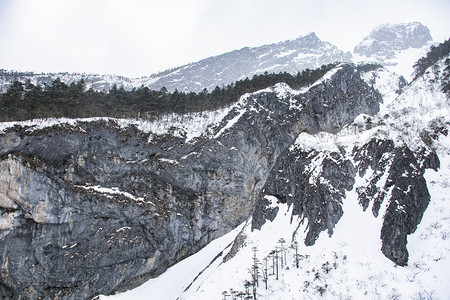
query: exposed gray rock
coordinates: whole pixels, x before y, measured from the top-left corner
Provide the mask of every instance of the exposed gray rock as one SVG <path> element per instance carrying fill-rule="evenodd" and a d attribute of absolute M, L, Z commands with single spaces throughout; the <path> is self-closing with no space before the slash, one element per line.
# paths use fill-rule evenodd
<path fill-rule="evenodd" d="M 301 132 L 335 131 L 361 113 L 375 114 L 379 109 L 380 95 L 366 84 L 352 65 L 342 65 L 330 78 L 301 93 L 280 94 L 269 90 L 253 94 L 230 111 L 219 126 L 210 129 L 212 137 L 203 136 L 189 144 L 179 137 L 168 135 L 160 136 L 148 144 L 148 136 L 132 126 L 122 130 L 114 121 L 79 122 L 76 126 L 58 125 L 40 130 L 18 127 L 11 128 L 0 136 L 0 210 L 2 217 L 0 236 L 0 291 L 3 297 L 22 299 L 87 299 L 101 293 L 105 294 L 135 286 L 147 278 L 161 274 L 170 266 L 200 249 L 213 239 L 222 235 L 247 219 L 268 181 L 272 168 L 290 160 L 283 155 Z M 330 197 L 326 211 L 321 208 L 312 211 L 311 216 L 323 216 L 324 225 L 311 229 L 311 244 L 319 230 L 332 228 L 341 213 L 339 202 Z M 334 168 L 324 170 L 323 176 L 330 179 L 340 189 L 352 185 L 351 176 L 334 180 Z M 330 154 L 329 165 L 352 172 L 352 166 L 337 154 Z M 315 208 L 305 201 L 305 208 L 300 205 L 297 210 Z M 325 185 L 318 188 L 324 193 Z M 305 195 L 313 192 L 307 189 Z"/>
<path fill-rule="evenodd" d="M 427 167 L 436 171 L 439 167 L 439 159 L 433 151 L 423 149 L 417 152 L 413 152 L 405 146 L 401 147 L 394 147 L 394 143 L 389 140 L 378 140 L 374 139 L 356 151 L 354 156 L 360 176 L 364 175 L 370 167 L 373 173 L 370 178 L 368 185 L 357 189 L 359 201 L 365 210 L 371 202 L 374 216 L 378 216 L 382 202 L 388 206 L 383 216 L 383 224 L 381 232 L 382 246 L 382 252 L 390 259 L 400 265 L 406 265 L 408 260 L 407 241 L 407 235 L 412 234 L 416 229 L 421 220 L 430 200 L 430 196 L 423 175 Z"/>
<path fill-rule="evenodd" d="M 343 154 L 338 152 L 324 153 L 316 151 L 305 151 L 295 147 L 279 158 L 268 179 L 264 190 L 265 194 L 276 196 L 280 202 L 293 206 L 291 214 L 301 216 L 303 223 L 306 218 L 308 231 L 304 242 L 308 246 L 313 245 L 321 232 L 327 230 L 331 237 L 334 227 L 343 214 L 342 203 L 346 190 L 351 190 L 353 186 L 355 173 L 353 165 Z M 257 203 L 253 217 L 252 229 L 259 229 L 268 220 L 273 220 L 278 212 L 270 208 L 267 200 L 263 198 Z"/>

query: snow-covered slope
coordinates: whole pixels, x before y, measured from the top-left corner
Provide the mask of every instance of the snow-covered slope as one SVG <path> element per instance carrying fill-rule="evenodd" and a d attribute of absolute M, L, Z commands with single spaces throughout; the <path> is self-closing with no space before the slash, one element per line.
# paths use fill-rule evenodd
<path fill-rule="evenodd" d="M 144 284 L 126 293 L 123 293 L 112 296 L 101 296 L 100 299 L 122 300 L 133 299 L 163 299 L 167 300 L 172 299 L 177 299 L 183 292 L 186 296 L 199 283 L 192 284 L 194 279 L 198 276 L 199 280 L 217 267 L 220 263 L 226 250 L 229 249 L 232 242 L 243 226 L 241 225 L 229 233 L 213 241 L 197 253 L 187 258 L 181 262 L 170 268 L 162 275 L 154 279 L 149 280 Z"/>
<path fill-rule="evenodd" d="M 209 299 L 220 296 L 223 291 L 244 290 L 244 280 L 251 280 L 248 270 L 252 264 L 252 248 L 257 246 L 259 262 L 270 256 L 268 290 L 260 280 L 258 291 L 259 299 L 295 299 L 299 298 L 314 299 L 322 297 L 329 299 L 357 299 L 361 298 L 382 299 L 397 297 L 408 299 L 447 299 L 450 295 L 450 278 L 446 269 L 450 262 L 450 210 L 446 202 L 450 187 L 450 135 L 438 134 L 432 144 L 441 162 L 440 171 L 427 170 L 425 176 L 431 196 L 431 201 L 416 232 L 409 237 L 408 247 L 411 259 L 406 267 L 399 267 L 386 259 L 379 250 L 382 246 L 380 235 L 383 219 L 388 203 L 384 204 L 377 218 L 371 214 L 371 210 L 364 211 L 358 202 L 357 188 L 366 185 L 370 175 L 357 177 L 353 190 L 347 193 L 343 202 L 343 217 L 337 224 L 330 238 L 324 231 L 313 246 L 307 247 L 300 242 L 298 248 L 300 256 L 299 268 L 295 268 L 295 253 L 292 242 L 305 240 L 308 223 L 291 214 L 293 208 L 280 203 L 274 196 L 267 195 L 273 205 L 280 208 L 274 221 L 265 224 L 260 231 L 252 231 L 248 224 L 241 235 L 246 236 L 243 247 L 234 258 L 220 266 L 214 275 L 207 280 L 190 299 Z M 415 82 L 398 98 L 387 98 L 378 115 L 368 125 L 367 116 L 360 116 L 354 123 L 335 135 L 323 133 L 312 136 L 305 134 L 300 135 L 295 146 L 305 149 L 318 149 L 327 152 L 345 148 L 350 155 L 352 147 L 363 144 L 374 138 L 391 139 L 398 145 L 406 145 L 412 149 L 422 146 L 427 147 L 422 134 L 437 124 L 442 124 L 448 130 L 450 122 L 450 101 L 440 90 L 440 83 L 430 71 L 426 76 Z M 278 246 L 280 237 L 288 241 L 286 248 L 288 265 L 280 271 L 279 281 L 272 274 L 270 252 Z M 382 70 L 376 84 L 384 88 L 390 77 Z M 443 65 L 442 60 L 438 68 L 442 73 Z"/>
<path fill-rule="evenodd" d="M 294 205 L 282 204 L 286 201 L 270 193 L 264 196 L 270 210 L 276 212 L 276 218 L 263 224 L 260 230 L 252 229 L 253 220 L 249 219 L 235 239 L 234 246 L 230 249 L 223 243 L 219 250 L 208 245 L 204 251 L 189 258 L 192 268 L 197 269 L 207 265 L 211 257 L 224 251 L 228 254 L 220 265 L 216 261 L 199 274 L 191 274 L 192 286 L 170 299 L 240 299 L 239 292 L 253 294 L 252 286 L 245 286 L 245 281 L 252 281 L 251 273 L 255 248 L 260 276 L 256 293 L 259 299 L 388 299 L 392 298 L 413 299 L 447 299 L 450 295 L 450 278 L 446 269 L 450 262 L 450 209 L 446 203 L 450 189 L 450 138 L 448 131 L 450 120 L 450 102 L 447 96 L 441 92 L 440 77 L 445 67 L 442 60 L 432 71 L 415 81 L 399 96 L 396 81 L 398 77 L 383 68 L 365 73 L 366 80 L 383 94 L 384 102 L 376 116 L 361 115 L 337 134 L 323 132 L 316 134 L 301 133 L 289 151 L 310 151 L 311 155 L 319 153 L 308 168 L 311 177 L 322 181 L 321 173 L 324 159 L 338 152 L 357 165 L 353 148 L 363 147 L 372 140 L 393 141 L 396 147 L 407 147 L 415 152 L 424 148 L 435 151 L 440 161 L 439 171 L 426 170 L 424 176 L 431 196 L 431 200 L 416 230 L 408 238 L 409 262 L 402 268 L 386 258 L 380 250 L 383 246 L 380 234 L 390 202 L 386 199 L 382 204 L 376 217 L 373 212 L 374 202 L 364 209 L 359 197 L 360 189 L 367 186 L 374 177 L 376 170 L 369 169 L 363 174 L 357 172 L 352 190 L 346 192 L 342 202 L 343 215 L 334 228 L 332 235 L 323 231 L 311 247 L 304 244 L 311 221 L 293 212 Z M 154 297 L 150 284 L 130 292 L 111 297 L 111 299 L 132 299 L 136 293 L 158 299 L 169 299 Z M 183 273 L 187 260 L 171 268 L 171 274 Z M 279 85 L 276 89 L 278 94 L 286 97 L 295 92 Z M 176 277 L 172 274 L 159 284 L 164 287 Z M 376 184 L 386 182 L 388 174 L 384 173 Z M 283 258 L 275 265 L 274 250 Z M 267 289 L 263 278 L 263 273 L 267 273 Z M 202 256 L 209 258 L 200 264 Z M 407 208 L 397 206 L 400 211 Z"/>
<path fill-rule="evenodd" d="M 299 267 L 296 268 L 294 236 L 296 241 L 301 241 L 304 237 L 306 229 L 306 221 L 298 228 L 299 218 L 291 219 L 292 210 L 284 204 L 278 203 L 275 197 L 267 196 L 279 210 L 275 220 L 263 226 L 261 231 L 252 231 L 248 224 L 240 235 L 246 237 L 244 245 L 235 257 L 219 266 L 213 275 L 203 279 L 204 283 L 193 294 L 187 293 L 181 295 L 178 299 L 219 299 L 224 291 L 245 291 L 244 281 L 252 279 L 248 271 L 252 268 L 253 247 L 257 247 L 257 256 L 261 264 L 260 268 L 265 269 L 265 259 L 268 258 L 268 289 L 260 277 L 257 291 L 258 299 L 363 299 L 388 299 L 392 298 L 417 299 L 445 299 L 449 297 L 450 281 L 446 268 L 450 263 L 450 210 L 446 204 L 446 195 L 450 187 L 450 161 L 448 152 L 450 141 L 449 137 L 443 137 L 440 143 L 443 151 L 440 150 L 441 168 L 439 172 L 430 171 L 426 174 L 432 196 L 432 200 L 415 234 L 411 236 L 408 244 L 411 252 L 411 260 L 407 267 L 398 267 L 380 253 L 381 241 L 379 237 L 383 213 L 377 219 L 371 215 L 370 210 L 364 212 L 358 202 L 355 190 L 348 192 L 343 207 L 344 215 L 336 227 L 331 238 L 324 232 L 313 247 L 306 247 L 302 242 L 298 243 Z M 279 241 L 282 237 L 285 241 L 286 264 L 282 269 L 279 261 L 279 280 L 273 271 L 273 258 L 272 251 L 281 246 Z M 358 178 L 355 187 L 365 184 L 365 178 Z"/>
<path fill-rule="evenodd" d="M 71 119 L 72 118 L 55 118 L 39 119 L 24 121 L 0 122 L 0 134 L 6 130 L 16 126 L 26 128 L 27 132 L 49 128 L 53 126 L 66 126 L 81 130 L 80 124 L 85 123 L 103 121 L 112 123 L 119 128 L 123 130 L 131 127 L 135 127 L 142 133 L 149 134 L 148 143 L 154 139 L 161 136 L 168 135 L 179 138 L 183 138 L 185 142 L 189 142 L 193 139 L 206 134 L 209 127 L 219 124 L 234 106 L 230 106 L 219 110 L 209 112 L 195 113 L 189 115 L 171 114 L 164 115 L 160 120 L 150 121 L 142 119 L 120 119 L 104 117 Z"/>

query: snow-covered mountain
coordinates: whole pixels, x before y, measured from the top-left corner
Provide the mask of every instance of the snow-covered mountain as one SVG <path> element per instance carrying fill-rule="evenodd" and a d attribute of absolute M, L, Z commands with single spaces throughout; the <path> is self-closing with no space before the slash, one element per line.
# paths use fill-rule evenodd
<path fill-rule="evenodd" d="M 255 209 L 253 216 L 228 235 L 215 241 L 201 251 L 169 269 L 167 273 L 131 291 L 102 299 L 128 300 L 155 294 L 157 299 L 239 299 L 246 296 L 253 296 L 252 278 L 255 255 L 258 262 L 259 283 L 255 290 L 258 299 L 388 299 L 392 298 L 419 299 L 448 299 L 450 287 L 446 268 L 450 263 L 450 209 L 446 203 L 450 185 L 450 137 L 448 133 L 450 122 L 450 105 L 448 96 L 441 92 L 442 77 L 449 69 L 442 59 L 430 72 L 412 83 L 399 97 L 393 79 L 399 77 L 383 68 L 368 72 L 362 77 L 381 92 L 384 100 L 378 113 L 372 116 L 361 115 L 336 134 L 322 132 L 318 134 L 301 133 L 286 154 L 294 166 L 282 161 L 275 165 L 261 196 L 261 207 Z M 410 255 L 407 265 L 401 267 L 386 258 L 386 235 L 394 227 L 392 247 L 395 240 L 404 235 Z M 339 206 L 342 212 L 339 221 L 330 227 L 330 221 L 319 214 L 313 217 L 301 209 L 311 211 L 310 202 L 314 195 L 304 194 L 308 186 L 315 186 L 315 193 L 321 193 L 326 209 L 321 213 L 328 214 Z M 319 225 L 323 220 L 328 231 L 323 231 L 308 245 L 309 236 L 313 227 Z M 430 151 L 438 156 L 439 168 L 430 169 L 430 161 L 422 160 L 425 153 Z M 349 188 L 344 187 L 348 174 L 348 164 L 355 166 L 354 180 Z M 291 100 L 296 92 L 284 87 L 279 93 Z M 320 189 L 321 185 L 335 193 L 333 202 Z M 424 204 L 428 208 L 413 222 L 418 207 Z M 426 182 L 429 191 L 418 190 Z M 297 199 L 299 191 L 307 200 Z M 232 236 L 236 236 L 233 245 L 228 244 Z M 335 164 L 340 171 L 332 171 Z M 389 254 L 397 256 L 397 249 Z"/>
<path fill-rule="evenodd" d="M 385 299 L 396 297 L 411 299 L 448 299 L 450 287 L 446 266 L 450 265 L 450 243 L 448 237 L 450 233 L 450 209 L 446 204 L 450 183 L 450 139 L 448 135 L 450 103 L 448 97 L 441 92 L 440 79 L 431 73 L 416 81 L 398 98 L 386 98 L 379 112 L 368 121 L 369 116 L 360 116 L 351 124 L 335 135 L 325 133 L 317 135 L 301 134 L 290 151 L 315 151 L 322 154 L 311 161 L 311 167 L 305 168 L 319 175 L 314 180 L 326 180 L 324 159 L 341 153 L 353 162 L 358 170 L 353 188 L 345 194 L 342 200 L 343 215 L 331 234 L 322 233 L 313 246 L 307 247 L 301 242 L 307 238 L 311 220 L 297 215 L 295 205 L 286 205 L 281 196 L 265 195 L 271 210 L 277 210 L 275 218 L 262 226 L 260 230 L 252 230 L 249 220 L 234 243 L 240 243 L 241 248 L 234 257 L 218 266 L 213 274 L 203 279 L 204 281 L 190 297 L 179 299 L 209 299 L 221 296 L 223 291 L 245 291 L 244 280 L 252 280 L 248 270 L 252 268 L 253 247 L 257 247 L 260 270 L 265 268 L 264 261 L 268 257 L 269 271 L 267 290 L 261 277 L 257 293 L 259 299 L 315 299 L 319 298 L 334 299 L 349 298 Z M 377 216 L 374 210 L 378 200 L 369 200 L 368 206 L 361 201 L 361 190 L 367 190 L 368 183 L 374 182 L 378 193 L 394 194 L 396 187 L 387 190 L 390 175 L 396 171 L 392 166 L 380 172 L 372 167 L 363 172 L 354 147 L 361 147 L 368 156 L 370 150 L 363 145 L 373 141 L 379 144 L 392 141 L 396 147 L 406 147 L 416 152 L 421 148 L 433 148 L 441 161 L 439 170 L 427 170 L 424 175 L 432 199 L 416 231 L 408 237 L 408 248 L 411 254 L 407 267 L 399 268 L 382 255 L 383 223 L 388 218 L 389 210 L 394 206 L 398 215 L 409 215 L 411 202 L 403 203 L 394 197 L 389 201 L 384 200 Z M 281 270 L 278 281 L 272 270 L 272 251 L 283 246 L 278 242 L 282 237 L 285 241 L 287 263 Z M 377 84 L 380 88 L 389 86 L 389 78 L 377 70 Z M 405 179 L 418 170 L 414 167 L 409 171 L 405 170 L 400 172 Z M 442 59 L 437 67 L 441 75 L 445 66 Z M 295 263 L 296 250 L 299 254 L 299 268 Z M 430 132 L 434 137 L 429 140 L 423 137 Z M 389 151 L 379 155 L 390 156 Z M 294 241 L 299 242 L 295 251 Z M 402 226 L 412 225 L 405 221 Z M 406 194 L 414 187 L 409 186 Z"/>
<path fill-rule="evenodd" d="M 416 22 L 411 23 L 391 24 L 383 24 L 374 29 L 359 45 L 355 47 L 354 52 L 356 54 L 363 55 L 369 58 L 373 57 L 381 59 L 394 59 L 397 51 L 406 50 L 410 48 L 420 48 L 422 47 L 432 40 L 429 29 L 420 23 Z"/>
<path fill-rule="evenodd" d="M 0 287 L 0 297 L 7 299 L 84 299 L 131 290 L 111 297 L 115 299 L 239 299 L 251 294 L 260 299 L 327 299 L 448 298 L 450 289 L 446 269 L 450 261 L 450 212 L 446 204 L 450 178 L 449 97 L 440 89 L 450 76 L 450 57 L 444 57 L 408 85 L 388 68 L 341 63 L 314 82 L 295 90 L 283 83 L 240 96 L 239 100 L 219 110 L 186 115 L 164 115 L 154 121 L 106 118 L 33 120 L 0 124 Z M 260 276 L 256 286 L 255 272 L 268 277 L 265 283 Z"/>
<path fill-rule="evenodd" d="M 13 82 L 18 81 L 25 83 L 29 80 L 33 85 L 46 86 L 50 86 L 54 80 L 59 79 L 66 84 L 77 83 L 81 80 L 84 80 L 86 90 L 91 88 L 97 91 L 108 91 L 115 85 L 118 87 L 122 87 L 126 90 L 130 90 L 134 88 L 148 83 L 149 79 L 146 77 L 131 79 L 123 76 L 111 75 L 104 75 L 80 73 L 44 73 L 38 74 L 31 72 L 8 71 L 1 68 L 0 73 L 0 91 L 4 93 Z"/>
<path fill-rule="evenodd" d="M 388 24 L 384 24 L 377 27 L 354 48 L 353 61 L 358 62 L 362 61 L 378 63 L 386 67 L 390 70 L 402 76 L 410 81 L 413 70 L 412 66 L 422 56 L 427 53 L 433 42 L 429 29 L 425 26 L 418 22 L 410 22 L 412 23 Z"/>

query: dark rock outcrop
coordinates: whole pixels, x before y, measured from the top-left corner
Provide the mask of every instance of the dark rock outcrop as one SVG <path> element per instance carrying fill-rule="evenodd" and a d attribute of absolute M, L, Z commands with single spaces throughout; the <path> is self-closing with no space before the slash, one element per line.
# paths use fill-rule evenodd
<path fill-rule="evenodd" d="M 295 148 L 279 158 L 268 179 L 264 190 L 265 194 L 276 196 L 280 202 L 293 206 L 292 215 L 302 216 L 302 222 L 307 219 L 308 230 L 305 241 L 306 246 L 313 245 L 321 232 L 325 230 L 332 236 L 334 226 L 343 215 L 342 203 L 346 190 L 351 190 L 353 186 L 355 173 L 353 165 L 342 153 L 336 152 L 326 153 L 315 151 L 305 151 L 299 148 Z M 277 212 L 270 208 L 267 199 L 263 198 L 257 203 L 253 218 L 252 228 L 259 229 L 268 220 L 273 220 Z"/>
<path fill-rule="evenodd" d="M 423 176 L 425 169 L 430 168 L 436 171 L 439 167 L 439 159 L 433 151 L 424 149 L 414 152 L 407 147 L 395 147 L 393 142 L 389 140 L 380 140 L 374 139 L 356 151 L 354 156 L 360 176 L 364 176 L 370 167 L 372 173 L 367 186 L 357 188 L 359 201 L 365 210 L 372 201 L 372 211 L 375 218 L 379 215 L 381 204 L 388 206 L 383 216 L 383 225 L 381 230 L 382 250 L 386 257 L 400 265 L 406 265 L 408 260 L 407 241 L 407 236 L 415 231 L 430 201 L 430 196 Z"/>
<path fill-rule="evenodd" d="M 292 216 L 296 215 L 301 217 L 300 223 L 307 221 L 306 245 L 313 245 L 321 232 L 327 230 L 331 237 L 334 227 L 343 215 L 342 204 L 346 192 L 354 187 L 356 176 L 366 178 L 367 184 L 355 187 L 362 210 L 366 210 L 370 204 L 374 217 L 383 217 L 383 224 L 381 229 L 382 251 L 385 256 L 400 266 L 408 263 L 407 236 L 414 233 L 430 201 L 430 196 L 423 176 L 426 169 L 439 169 L 439 159 L 434 151 L 423 148 L 413 152 L 407 146 L 396 147 L 393 141 L 373 139 L 367 143 L 354 149 L 352 153 L 345 153 L 344 148 L 339 152 L 331 152 L 301 149 L 301 147 L 293 147 L 278 159 L 268 178 L 261 197 L 257 203 L 253 214 L 252 229 L 260 229 L 267 219 L 271 221 L 276 217 L 277 209 L 269 205 L 264 195 L 273 195 L 281 202 L 292 206 Z M 368 177 L 365 172 L 370 172 Z"/>

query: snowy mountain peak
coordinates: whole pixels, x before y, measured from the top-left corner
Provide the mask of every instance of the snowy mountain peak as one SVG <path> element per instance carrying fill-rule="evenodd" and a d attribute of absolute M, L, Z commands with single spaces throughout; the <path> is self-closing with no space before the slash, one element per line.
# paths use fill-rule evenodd
<path fill-rule="evenodd" d="M 390 57 L 397 51 L 401 50 L 405 50 L 409 48 L 420 48 L 424 46 L 432 40 L 429 29 L 425 26 L 418 22 L 414 22 L 410 23 L 390 24 L 381 25 L 376 28 L 358 45 L 354 48 L 354 53 L 370 57 L 374 55 Z"/>
<path fill-rule="evenodd" d="M 320 42 L 320 40 L 316 34 L 315 32 L 311 32 L 304 35 L 302 35 L 292 40 L 293 41 L 302 41 L 307 40 L 312 41 L 316 41 Z"/>
<path fill-rule="evenodd" d="M 429 47 L 433 44 L 429 29 L 419 22 L 410 22 L 412 23 L 389 24 L 384 24 L 377 27 L 354 48 L 354 53 L 353 60 L 356 62 L 364 61 L 365 62 L 374 62 L 379 63 L 387 67 L 391 71 L 403 76 L 409 81 L 411 80 L 411 75 L 413 71 L 412 67 L 415 62 L 428 51 Z"/>

